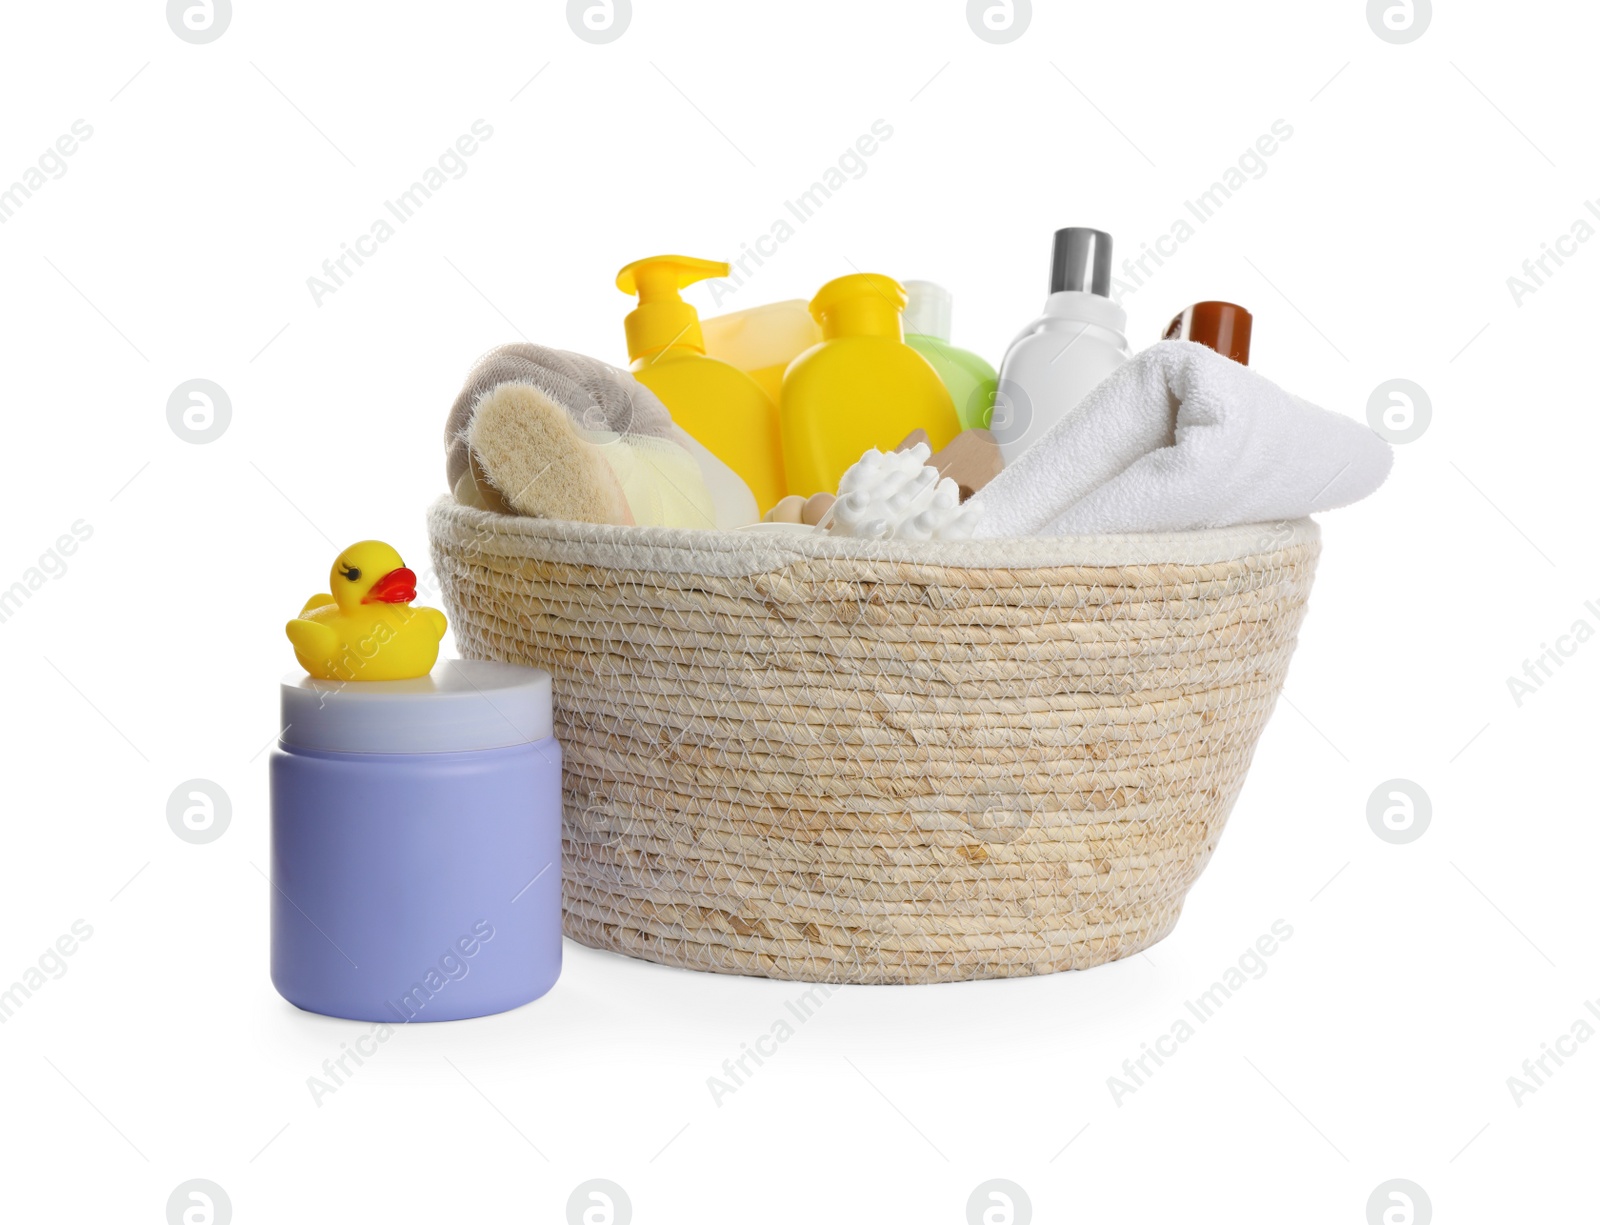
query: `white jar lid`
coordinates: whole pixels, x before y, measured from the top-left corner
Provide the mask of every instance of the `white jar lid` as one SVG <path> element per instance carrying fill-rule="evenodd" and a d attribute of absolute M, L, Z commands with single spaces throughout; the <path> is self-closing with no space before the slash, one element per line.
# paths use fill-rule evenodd
<path fill-rule="evenodd" d="M 392 681 L 328 681 L 301 674 L 287 677 L 281 685 L 281 745 L 334 752 L 395 754 L 460 752 L 508 747 L 542 740 L 553 736 L 552 679 L 548 671 L 500 662 L 444 660 L 427 677 Z"/>

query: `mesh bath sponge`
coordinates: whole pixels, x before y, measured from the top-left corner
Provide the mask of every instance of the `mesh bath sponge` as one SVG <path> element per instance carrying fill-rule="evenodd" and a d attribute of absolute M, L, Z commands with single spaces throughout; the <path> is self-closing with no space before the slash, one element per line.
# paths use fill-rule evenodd
<path fill-rule="evenodd" d="M 590 358 L 528 344 L 514 344 L 494 350 L 476 363 L 455 403 L 446 427 L 447 477 L 457 501 L 483 509 L 553 519 L 648 526 L 715 527 L 716 513 L 697 458 L 680 443 L 682 435 L 657 397 L 627 373 Z"/>
<path fill-rule="evenodd" d="M 587 356 L 527 343 L 513 343 L 490 350 L 475 363 L 451 409 L 445 428 L 448 486 L 454 490 L 468 467 L 467 430 L 480 400 L 502 384 L 520 384 L 537 388 L 569 414 L 574 425 L 581 430 L 667 438 L 673 425 L 669 412 L 656 396 L 626 372 Z"/>

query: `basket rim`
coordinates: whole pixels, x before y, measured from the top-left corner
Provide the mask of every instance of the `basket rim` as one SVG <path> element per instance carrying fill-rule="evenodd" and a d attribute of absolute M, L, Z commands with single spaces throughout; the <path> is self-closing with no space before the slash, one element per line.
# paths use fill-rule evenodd
<path fill-rule="evenodd" d="M 590 561 L 682 573 L 753 574 L 812 559 L 889 561 L 986 570 L 1042 567 L 1160 564 L 1207 565 L 1230 562 L 1320 541 L 1320 526 L 1311 518 L 1174 532 L 920 542 L 857 539 L 827 534 L 771 533 L 730 530 L 622 526 L 505 515 L 461 505 L 445 494 L 428 511 L 429 534 L 437 542 L 470 548 L 474 542 L 493 542 L 489 554 L 569 552 L 576 549 Z"/>

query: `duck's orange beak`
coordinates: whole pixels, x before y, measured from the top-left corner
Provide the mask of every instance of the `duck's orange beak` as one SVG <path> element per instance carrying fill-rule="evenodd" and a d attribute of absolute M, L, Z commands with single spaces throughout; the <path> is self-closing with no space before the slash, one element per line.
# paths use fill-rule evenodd
<path fill-rule="evenodd" d="M 374 582 L 361 603 L 382 603 L 401 604 L 408 603 L 416 598 L 416 576 L 410 568 L 401 567 L 387 573 Z"/>

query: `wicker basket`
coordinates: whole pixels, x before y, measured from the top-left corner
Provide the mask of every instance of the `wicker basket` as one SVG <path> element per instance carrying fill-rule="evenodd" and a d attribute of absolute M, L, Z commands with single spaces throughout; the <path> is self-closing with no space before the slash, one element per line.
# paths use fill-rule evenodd
<path fill-rule="evenodd" d="M 1284 679 L 1313 577 L 1320 533 L 1311 521 L 1166 535 L 917 544 L 769 534 L 618 528 L 491 515 L 441 500 L 429 514 L 433 557 L 462 654 L 539 665 L 554 673 L 556 730 L 565 754 L 565 933 L 584 944 L 692 969 L 834 983 L 920 983 L 1035 974 L 1088 967 L 1139 952 L 1171 931 L 1189 887 L 1211 855 Z"/>

